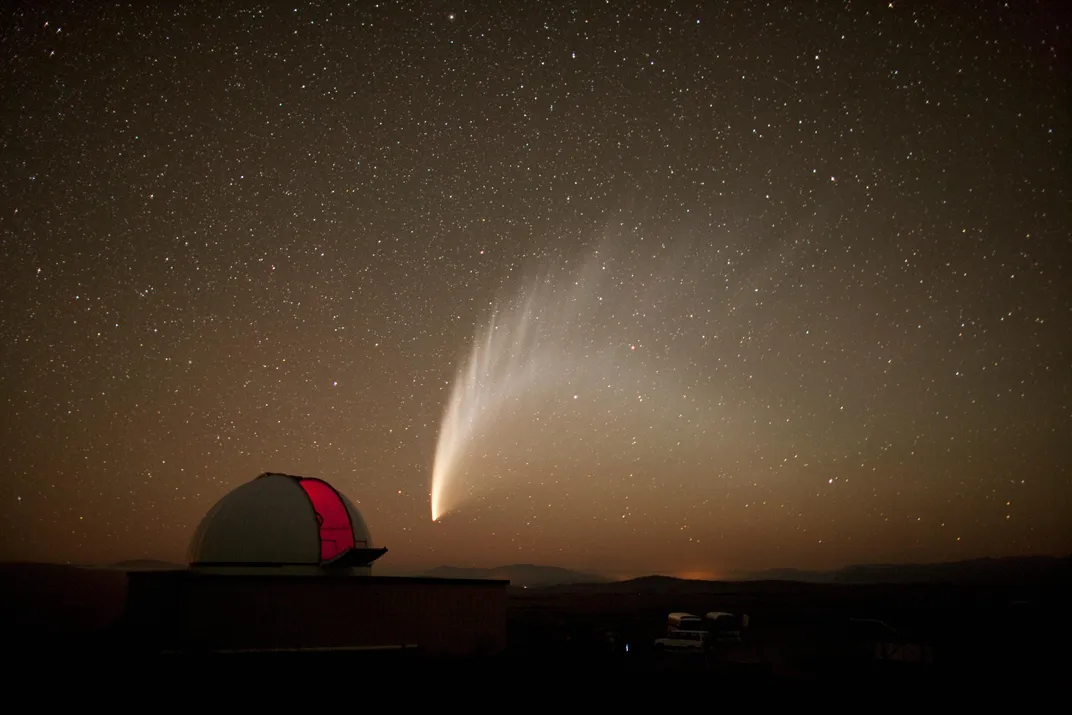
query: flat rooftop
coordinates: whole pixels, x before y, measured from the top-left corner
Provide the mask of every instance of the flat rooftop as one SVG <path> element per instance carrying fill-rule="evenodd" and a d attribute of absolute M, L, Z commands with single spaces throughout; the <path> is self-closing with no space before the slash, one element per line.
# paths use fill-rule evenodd
<path fill-rule="evenodd" d="M 478 587 L 500 587 L 509 586 L 510 580 L 422 577 L 388 576 L 336 574 L 303 574 L 283 573 L 275 574 L 262 572 L 246 574 L 235 571 L 226 573 L 210 572 L 200 572 L 189 569 L 155 569 L 141 570 L 136 569 L 127 571 L 130 576 L 139 577 L 145 576 L 154 577 L 180 578 L 184 576 L 202 579 L 258 579 L 263 580 L 305 582 L 312 580 L 344 580 L 348 582 L 358 581 L 368 585 L 459 585 Z"/>

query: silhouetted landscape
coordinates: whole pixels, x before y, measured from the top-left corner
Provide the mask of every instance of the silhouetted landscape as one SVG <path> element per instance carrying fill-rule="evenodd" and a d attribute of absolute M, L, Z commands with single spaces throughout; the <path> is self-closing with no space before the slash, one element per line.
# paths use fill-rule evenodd
<path fill-rule="evenodd" d="M 658 575 L 639 577 L 629 580 L 617 580 L 591 573 L 579 572 L 552 566 L 525 564 L 506 565 L 492 568 L 437 567 L 421 574 L 428 577 L 509 580 L 513 587 L 542 588 L 559 586 L 582 585 L 596 589 L 628 589 L 635 585 L 675 585 L 679 588 L 697 588 L 699 584 L 754 581 L 785 581 L 803 583 L 842 584 L 923 584 L 930 583 L 987 584 L 1043 578 L 1068 567 L 1068 558 L 1032 556 L 1031 557 L 985 558 L 938 564 L 872 564 L 853 565 L 829 572 L 779 569 L 734 574 L 733 578 L 711 582 Z"/>
<path fill-rule="evenodd" d="M 1004 581 L 1028 579 L 1046 575 L 1067 567 L 1067 559 L 1042 556 L 993 559 L 985 558 L 938 564 L 888 564 L 854 565 L 828 572 L 818 572 L 789 569 L 774 569 L 740 575 L 739 580 L 780 580 L 813 583 L 841 583 L 845 584 L 886 583 L 964 583 Z"/>
<path fill-rule="evenodd" d="M 526 564 L 516 564 L 491 568 L 465 568 L 446 566 L 438 567 L 422 574 L 427 577 L 505 580 L 510 581 L 511 586 L 528 588 L 587 583 L 603 583 L 610 580 L 595 574 L 583 573 L 557 567 Z"/>
<path fill-rule="evenodd" d="M 791 580 L 708 582 L 654 576 L 613 583 L 564 585 L 512 592 L 509 613 L 510 652 L 556 660 L 574 654 L 592 667 L 591 655 L 617 650 L 622 667 L 717 672 L 761 681 L 796 682 L 840 681 L 849 676 L 908 686 L 949 687 L 993 674 L 999 678 L 998 688 L 1011 683 L 1046 682 L 1057 666 L 1049 655 L 1054 632 L 1067 632 L 1069 621 L 1064 605 L 1068 596 L 1072 560 L 1056 559 L 995 559 L 922 568 L 912 565 L 843 570 L 848 575 L 865 574 L 872 582 L 808 583 Z M 705 654 L 653 653 L 652 641 L 666 634 L 666 614 L 676 611 L 696 613 L 723 611 L 748 614 L 750 623 L 740 643 L 719 644 Z M 861 634 L 854 625 L 862 622 L 885 633 Z M 910 581 L 919 572 L 926 580 Z"/>
<path fill-rule="evenodd" d="M 479 659 L 489 668 L 583 668 L 697 672 L 758 682 L 819 683 L 851 676 L 869 681 L 936 687 L 999 674 L 1005 683 L 1047 678 L 1058 664 L 1050 656 L 1053 634 L 1069 627 L 1065 606 L 1072 581 L 1072 558 L 992 559 L 926 566 L 849 567 L 836 574 L 865 575 L 869 582 L 806 582 L 798 580 L 700 581 L 658 575 L 614 582 L 574 581 L 588 575 L 552 567 L 517 565 L 486 569 L 435 568 L 427 576 L 443 579 L 477 578 L 496 579 L 513 574 L 528 582 L 513 584 L 508 598 L 505 652 Z M 118 656 L 140 653 L 128 625 L 126 572 L 117 565 L 102 569 L 40 564 L 5 564 L 0 569 L 6 630 L 27 653 L 55 651 Z M 749 615 L 740 642 L 716 644 L 700 653 L 661 652 L 652 645 L 667 633 L 667 614 L 674 612 L 708 613 L 716 610 Z M 366 653 L 320 654 L 387 667 L 404 657 L 409 665 L 471 662 L 471 658 L 421 658 L 419 649 L 374 657 Z M 132 574 L 163 570 L 166 562 L 125 562 Z M 873 632 L 860 635 L 860 623 Z M 305 660 L 320 662 L 312 652 Z"/>

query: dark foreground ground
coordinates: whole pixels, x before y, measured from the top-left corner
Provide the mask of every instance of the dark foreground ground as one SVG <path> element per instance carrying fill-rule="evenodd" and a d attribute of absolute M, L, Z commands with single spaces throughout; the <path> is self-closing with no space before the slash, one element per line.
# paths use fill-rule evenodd
<path fill-rule="evenodd" d="M 664 579 L 543 589 L 513 589 L 509 595 L 506 651 L 496 655 L 448 659 L 429 657 L 418 649 L 200 655 L 133 653 L 116 640 L 93 634 L 92 623 L 28 623 L 16 613 L 5 612 L 5 622 L 21 624 L 16 646 L 25 668 L 36 669 L 42 660 L 125 673 L 166 673 L 170 676 L 231 672 L 234 667 L 255 666 L 261 673 L 328 672 L 336 670 L 457 672 L 468 677 L 530 678 L 538 674 L 665 673 L 708 684 L 750 688 L 814 686 L 837 688 L 870 687 L 875 694 L 988 689 L 1028 694 L 1051 690 L 1066 679 L 1070 618 L 1068 612 L 1069 580 L 1067 572 L 1039 580 L 965 584 L 825 585 L 788 582 L 695 582 Z M 718 644 L 705 653 L 662 653 L 653 649 L 654 640 L 666 634 L 666 615 L 674 610 L 701 614 L 714 610 L 748 614 L 751 620 L 741 643 Z M 99 588 L 67 591 L 61 582 L 53 589 L 76 601 L 98 593 L 101 613 L 115 607 L 107 595 L 116 575 L 101 572 Z M 889 633 L 865 637 L 847 625 L 853 619 L 877 619 L 892 627 Z"/>
<path fill-rule="evenodd" d="M 784 582 L 718 583 L 667 583 L 661 588 L 627 590 L 622 584 L 545 592 L 523 591 L 512 595 L 509 622 L 509 652 L 531 662 L 585 662 L 591 667 L 706 674 L 736 683 L 868 683 L 893 687 L 991 683 L 997 688 L 1003 685 L 1060 682 L 1065 678 L 1069 625 L 1067 580 L 1059 579 L 1043 583 L 887 585 L 821 585 Z M 740 644 L 717 644 L 705 654 L 653 652 L 652 643 L 666 632 L 666 614 L 674 610 L 700 614 L 714 610 L 750 614 L 750 624 Z M 891 627 L 888 633 L 850 625 L 850 619 L 875 619 Z"/>

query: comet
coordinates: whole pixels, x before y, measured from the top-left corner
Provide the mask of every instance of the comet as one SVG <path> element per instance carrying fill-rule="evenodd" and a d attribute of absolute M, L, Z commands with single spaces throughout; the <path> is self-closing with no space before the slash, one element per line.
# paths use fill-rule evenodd
<path fill-rule="evenodd" d="M 623 424 L 645 418 L 644 429 L 681 413 L 680 405 L 666 406 L 665 414 L 652 414 L 660 406 L 660 395 L 681 395 L 680 386 L 669 384 L 670 375 L 684 375 L 687 365 L 674 366 L 670 357 L 652 363 L 643 347 L 676 316 L 693 285 L 683 257 L 670 267 L 651 263 L 651 257 L 636 258 L 637 252 L 606 250 L 606 242 L 577 263 L 558 267 L 525 284 L 508 300 L 497 302 L 460 361 L 442 417 L 434 454 L 430 488 L 431 518 L 436 522 L 466 501 L 499 486 L 507 487 L 519 464 L 535 459 L 565 459 L 573 455 L 588 456 L 598 449 L 621 454 L 628 446 L 611 444 Z M 513 449 L 527 456 L 514 460 Z"/>

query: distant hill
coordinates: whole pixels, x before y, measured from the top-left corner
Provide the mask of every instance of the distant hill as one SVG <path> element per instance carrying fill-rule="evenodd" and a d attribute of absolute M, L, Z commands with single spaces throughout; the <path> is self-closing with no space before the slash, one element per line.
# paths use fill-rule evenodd
<path fill-rule="evenodd" d="M 749 590 L 763 581 L 767 588 L 799 588 L 801 583 L 820 587 L 824 585 L 943 584 L 959 585 L 1064 582 L 1072 582 L 1072 557 L 1014 557 L 1010 558 L 988 558 L 936 564 L 901 564 L 855 565 L 829 572 L 809 571 L 794 569 L 777 569 L 733 575 L 723 581 L 704 581 L 655 575 L 614 582 L 584 574 L 572 580 L 547 579 L 534 585 L 547 592 L 572 593 L 713 594 Z M 490 575 L 474 577 L 497 578 L 507 577 Z M 499 571 L 491 568 L 487 573 Z"/>
<path fill-rule="evenodd" d="M 744 581 L 792 581 L 809 583 L 857 584 L 928 583 L 986 583 L 1028 580 L 1035 581 L 1048 578 L 1067 578 L 1072 570 L 1072 557 L 1040 557 L 983 558 L 956 562 L 932 564 L 888 564 L 854 565 L 827 572 L 802 571 L 793 569 L 776 569 L 738 575 L 738 579 Z"/>
<path fill-rule="evenodd" d="M 607 579 L 594 574 L 572 571 L 564 568 L 526 564 L 516 564 L 490 568 L 466 568 L 442 566 L 421 574 L 426 577 L 498 580 L 509 580 L 512 586 L 523 587 L 541 587 L 587 583 L 605 583 Z"/>
<path fill-rule="evenodd" d="M 835 572 L 820 572 L 786 568 L 772 569 L 756 572 L 748 572 L 734 575 L 732 580 L 747 581 L 789 581 L 803 583 L 832 583 Z"/>
<path fill-rule="evenodd" d="M 632 594 L 661 595 L 670 594 L 713 594 L 737 591 L 737 586 L 734 582 L 697 580 L 655 575 L 636 578 L 623 581 L 605 582 L 579 582 L 572 584 L 560 584 L 545 586 L 540 589 L 540 593 Z"/>

